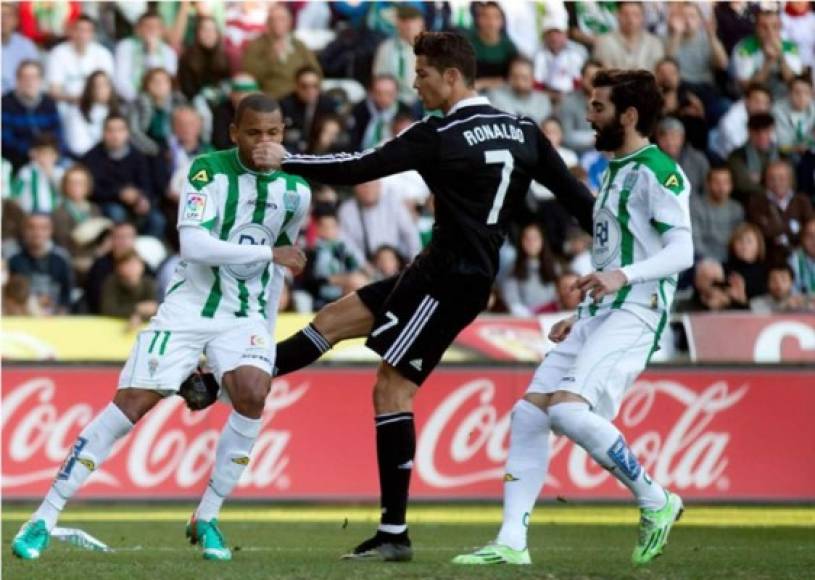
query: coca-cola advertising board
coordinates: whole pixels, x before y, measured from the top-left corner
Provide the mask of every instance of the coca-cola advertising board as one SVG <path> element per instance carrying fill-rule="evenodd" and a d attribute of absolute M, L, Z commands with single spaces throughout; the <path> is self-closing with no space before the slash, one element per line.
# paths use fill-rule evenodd
<path fill-rule="evenodd" d="M 811 373 L 803 370 L 680 370 L 656 368 L 645 373 L 630 391 L 615 422 L 652 476 L 689 499 L 732 500 L 815 500 L 815 382 Z M 244 498 L 374 499 L 378 495 L 370 389 L 375 377 L 373 369 L 316 369 L 276 379 L 266 405 L 263 429 L 235 495 Z M 416 399 L 417 447 L 412 487 L 413 498 L 451 499 L 500 498 L 507 450 L 511 407 L 525 389 L 533 368 L 441 368 L 422 387 Z M 111 400 L 118 373 L 114 367 L 7 367 L 3 369 L 2 420 L 2 493 L 4 498 L 29 498 L 43 495 L 82 427 Z M 204 412 L 189 413 L 177 396 L 161 402 L 118 446 L 79 494 L 85 498 L 189 498 L 199 495 L 206 486 L 218 436 L 229 409 L 220 403 Z M 550 473 L 544 491 L 545 497 L 624 499 L 629 493 L 573 443 L 553 436 Z"/>

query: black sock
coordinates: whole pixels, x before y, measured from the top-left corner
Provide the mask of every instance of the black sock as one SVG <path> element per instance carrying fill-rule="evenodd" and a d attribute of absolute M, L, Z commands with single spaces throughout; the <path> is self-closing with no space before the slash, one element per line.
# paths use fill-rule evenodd
<path fill-rule="evenodd" d="M 399 412 L 376 416 L 377 451 L 381 496 L 381 525 L 405 525 L 409 486 L 416 444 L 414 420 L 412 412 Z"/>
<path fill-rule="evenodd" d="M 281 376 L 303 368 L 315 361 L 324 353 L 333 347 L 313 325 L 309 325 L 277 345 L 274 376 Z"/>

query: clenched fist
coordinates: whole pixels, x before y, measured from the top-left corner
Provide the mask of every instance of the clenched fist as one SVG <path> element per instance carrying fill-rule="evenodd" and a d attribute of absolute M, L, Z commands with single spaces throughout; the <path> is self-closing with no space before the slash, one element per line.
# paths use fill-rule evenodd
<path fill-rule="evenodd" d="M 274 263 L 287 267 L 296 275 L 302 271 L 306 263 L 306 257 L 302 250 L 294 246 L 280 246 L 273 249 L 273 259 Z"/>
<path fill-rule="evenodd" d="M 252 150 L 252 161 L 257 167 L 263 170 L 276 170 L 280 169 L 283 158 L 288 154 L 285 149 L 281 144 L 272 142 L 265 142 L 255 146 Z"/>

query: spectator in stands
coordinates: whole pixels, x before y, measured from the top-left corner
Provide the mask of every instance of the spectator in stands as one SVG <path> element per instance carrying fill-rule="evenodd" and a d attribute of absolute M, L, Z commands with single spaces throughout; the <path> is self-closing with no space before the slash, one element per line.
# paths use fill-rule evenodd
<path fill-rule="evenodd" d="M 711 134 L 711 141 L 710 145 L 713 152 L 723 160 L 727 158 L 734 150 L 742 146 L 747 142 L 748 134 L 748 121 L 751 116 L 763 113 L 770 113 L 772 100 L 769 90 L 765 85 L 758 83 L 752 83 L 748 87 L 743 98 L 732 105 L 725 115 L 721 118 L 714 133 Z"/>
<path fill-rule="evenodd" d="M 567 271 L 558 276 L 555 284 L 557 296 L 556 309 L 557 312 L 569 312 L 577 310 L 579 305 L 582 300 L 581 292 L 576 286 L 579 276 L 576 272 Z"/>
<path fill-rule="evenodd" d="M 382 245 L 375 252 L 372 261 L 372 265 L 374 269 L 373 279 L 382 279 L 397 275 L 405 266 L 405 261 L 399 253 L 396 248 L 388 245 Z"/>
<path fill-rule="evenodd" d="M 762 10 L 757 14 L 754 34 L 743 39 L 733 49 L 733 67 L 735 77 L 743 88 L 752 82 L 766 83 L 775 99 L 786 95 L 786 85 L 793 77 L 802 73 L 803 69 L 798 47 L 794 42 L 782 37 L 781 22 L 778 12 L 774 10 Z"/>
<path fill-rule="evenodd" d="M 180 90 L 188 100 L 191 100 L 205 88 L 217 88 L 230 77 L 230 67 L 220 32 L 214 18 L 206 16 L 197 19 L 194 43 L 184 50 L 179 61 L 178 78 Z"/>
<path fill-rule="evenodd" d="M 37 213 L 27 216 L 24 226 L 21 251 L 9 260 L 9 273 L 23 275 L 29 280 L 30 290 L 43 314 L 67 314 L 71 305 L 71 293 L 73 279 L 70 265 L 64 250 L 54 247 L 52 239 L 53 227 L 50 215 Z"/>
<path fill-rule="evenodd" d="M 705 181 L 710 165 L 704 154 L 685 141 L 685 127 L 679 120 L 673 117 L 665 117 L 657 124 L 656 139 L 657 145 L 676 162 L 680 165 L 690 182 L 692 197 L 698 197 L 702 195 Z"/>
<path fill-rule="evenodd" d="M 97 205 L 89 201 L 93 190 L 93 178 L 89 171 L 82 165 L 76 164 L 65 171 L 61 180 L 60 189 L 62 196 L 61 204 L 52 212 L 52 218 L 54 229 L 54 239 L 57 244 L 67 249 L 72 257 L 77 257 L 80 247 L 72 238 L 72 234 L 76 227 L 93 218 L 101 217 L 101 213 Z"/>
<path fill-rule="evenodd" d="M 317 237 L 315 245 L 307 250 L 307 261 L 302 280 L 303 288 L 311 295 L 315 311 L 366 284 L 369 280 L 360 269 L 362 265 L 340 237 L 340 232 L 337 216 L 333 209 L 324 207 L 315 209 L 314 220 Z"/>
<path fill-rule="evenodd" d="M 768 113 L 760 113 L 751 116 L 748 122 L 748 140 L 746 144 L 731 153 L 727 161 L 734 179 L 734 197 L 739 201 L 746 204 L 751 196 L 764 193 L 761 181 L 762 176 L 769 163 L 779 158 L 778 148 L 774 141 L 774 118 Z"/>
<path fill-rule="evenodd" d="M 810 217 L 802 226 L 800 237 L 800 247 L 791 253 L 789 263 L 794 273 L 794 285 L 795 291 L 808 296 L 810 300 L 815 300 L 815 217 Z"/>
<path fill-rule="evenodd" d="M 25 1 L 17 3 L 19 10 L 20 32 L 32 40 L 39 46 L 50 48 L 59 40 L 65 37 L 66 32 L 70 25 L 80 14 L 82 8 L 80 0 L 68 0 L 57 2 L 47 2 Z"/>
<path fill-rule="evenodd" d="M 410 115 L 411 111 L 408 106 L 398 101 L 398 84 L 394 77 L 387 75 L 379 75 L 372 78 L 367 98 L 353 107 L 349 120 L 349 126 L 351 145 L 355 150 L 362 150 L 375 146 L 392 137 L 391 130 L 392 124 L 397 115 L 404 114 Z"/>
<path fill-rule="evenodd" d="M 230 91 L 228 97 L 215 105 L 212 110 L 212 134 L 210 140 L 215 149 L 221 150 L 230 148 L 234 146 L 229 135 L 229 126 L 233 120 L 236 109 L 240 101 L 250 93 L 257 91 L 259 87 L 254 77 L 246 73 L 238 73 L 231 78 L 230 85 Z"/>
<path fill-rule="evenodd" d="M 3 157 L 10 161 L 15 171 L 28 161 L 28 152 L 35 137 L 40 134 L 49 133 L 57 137 L 62 144 L 62 128 L 55 101 L 43 92 L 43 74 L 42 65 L 36 61 L 23 61 L 18 67 L 16 76 L 17 82 L 15 89 L 5 94 L 2 99 L 2 149 Z"/>
<path fill-rule="evenodd" d="M 430 192 L 427 185 L 419 173 L 415 169 L 383 177 L 381 181 L 383 195 L 395 195 L 401 199 L 415 216 L 419 207 L 426 205 Z M 413 118 L 408 115 L 402 114 L 395 117 L 392 127 L 392 132 L 395 136 L 400 133 L 413 123 Z"/>
<path fill-rule="evenodd" d="M 606 68 L 637 69 L 653 70 L 656 64 L 664 55 L 663 45 L 660 39 L 646 30 L 642 2 L 619 2 L 617 6 L 618 29 L 601 35 L 597 38 L 594 48 L 593 57 L 601 62 Z"/>
<path fill-rule="evenodd" d="M 812 309 L 812 304 L 809 304 L 806 296 L 795 292 L 793 284 L 794 273 L 788 264 L 783 263 L 773 265 L 769 268 L 767 280 L 767 293 L 750 299 L 750 309 L 753 313 L 766 315 L 778 313 L 799 312 Z"/>
<path fill-rule="evenodd" d="M 96 71 L 87 78 L 84 89 L 77 103 L 69 105 L 65 108 L 63 116 L 63 123 L 66 145 L 71 154 L 79 158 L 101 141 L 104 122 L 109 115 L 122 113 L 120 103 L 113 86 L 112 79 L 108 74 L 102 71 Z"/>
<path fill-rule="evenodd" d="M 804 69 L 811 68 L 815 65 L 815 22 L 815 14 L 812 10 L 812 2 L 802 1 L 788 1 L 784 3 L 784 9 L 781 13 L 782 38 L 786 38 L 797 45 L 802 64 Z"/>
<path fill-rule="evenodd" d="M 747 206 L 747 219 L 758 226 L 763 234 L 769 258 L 772 262 L 786 261 L 789 254 L 798 243 L 798 238 L 803 224 L 813 216 L 813 206 L 805 195 L 795 193 L 793 169 L 787 161 L 778 158 L 767 165 L 763 178 L 764 192 L 755 194 L 749 200 Z"/>
<path fill-rule="evenodd" d="M 743 223 L 734 230 L 729 245 L 729 255 L 725 267 L 728 285 L 728 293 L 731 298 L 731 307 L 743 309 L 749 307 L 749 300 L 766 292 L 766 279 L 767 275 L 766 258 L 766 246 L 760 230 L 752 223 Z"/>
<path fill-rule="evenodd" d="M 84 297 L 88 311 L 92 314 L 99 314 L 101 309 L 102 287 L 108 276 L 113 273 L 116 260 L 131 251 L 135 250 L 135 244 L 137 233 L 133 224 L 126 222 L 114 224 L 99 249 L 99 256 L 92 264 L 86 278 Z"/>
<path fill-rule="evenodd" d="M 790 82 L 788 95 L 779 101 L 773 106 L 772 113 L 775 121 L 777 141 L 780 150 L 785 154 L 797 157 L 804 153 L 815 145 L 815 101 L 813 101 L 813 92 L 812 79 L 805 75 L 795 76 Z"/>
<path fill-rule="evenodd" d="M 269 4 L 265 2 L 250 1 L 226 2 L 226 18 L 224 34 L 225 49 L 229 59 L 230 69 L 234 71 L 240 70 L 243 55 L 248 44 L 265 32 L 268 16 Z"/>
<path fill-rule="evenodd" d="M 586 112 L 588 108 L 588 102 L 592 89 L 592 77 L 603 67 L 598 61 L 589 60 L 582 66 L 580 87 L 567 94 L 562 98 L 557 114 L 563 128 L 564 136 L 564 145 L 580 154 L 594 149 L 595 133 L 590 124 L 586 119 Z"/>
<path fill-rule="evenodd" d="M 706 186 L 704 194 L 691 196 L 690 205 L 694 249 L 696 256 L 703 258 L 711 258 L 723 263 L 727 258 L 729 241 L 735 228 L 744 221 L 744 211 L 741 205 L 731 199 L 733 186 L 730 171 L 725 165 L 709 169 L 706 178 Z"/>
<path fill-rule="evenodd" d="M 321 91 L 321 76 L 319 70 L 310 66 L 304 66 L 297 71 L 295 77 L 295 88 L 293 92 L 282 99 L 280 105 L 286 129 L 283 144 L 292 152 L 301 153 L 305 152 L 312 137 L 315 127 L 323 116 L 337 113 L 338 105 L 336 101 Z"/>
<path fill-rule="evenodd" d="M 180 105 L 172 110 L 172 132 L 168 139 L 168 153 L 171 173 L 181 170 L 185 175 L 194 158 L 200 155 L 211 151 L 212 147 L 202 139 L 203 122 L 200 115 L 196 109 L 188 105 Z"/>
<path fill-rule="evenodd" d="M 557 304 L 557 293 L 555 284 L 558 272 L 558 268 L 550 248 L 546 243 L 541 227 L 534 223 L 523 227 L 516 246 L 516 257 L 513 269 L 500 285 L 501 295 L 510 313 L 515 316 L 526 317 L 550 310 Z"/>
<path fill-rule="evenodd" d="M 686 141 L 699 150 L 706 150 L 707 148 L 709 130 L 706 118 L 706 109 L 701 99 L 680 78 L 678 62 L 671 57 L 664 57 L 657 64 L 654 72 L 657 84 L 663 97 L 663 116 L 676 118 L 684 125 Z"/>
<path fill-rule="evenodd" d="M 416 36 L 424 30 L 424 20 L 422 12 L 417 7 L 407 4 L 397 5 L 396 22 L 396 36 L 384 40 L 377 49 L 374 57 L 373 70 L 373 75 L 391 75 L 397 80 L 399 100 L 410 105 L 416 104 L 417 96 L 413 84 L 415 80 L 415 64 L 416 58 L 413 52 L 413 44 Z"/>
<path fill-rule="evenodd" d="M 30 282 L 27 277 L 17 274 L 13 275 L 9 273 L 8 264 L 5 258 L 2 258 L 2 295 L 2 314 L 4 317 L 9 316 L 30 316 L 39 314 L 36 300 L 30 295 Z"/>
<path fill-rule="evenodd" d="M 111 52 L 95 40 L 96 24 L 92 18 L 83 14 L 68 26 L 68 40 L 55 46 L 48 54 L 46 78 L 51 96 L 55 99 L 72 103 L 76 103 L 82 94 L 89 76 L 96 71 L 103 71 L 109 75 L 113 74 L 114 63 Z"/>
<path fill-rule="evenodd" d="M 147 12 L 139 17 L 135 30 L 136 37 L 123 39 L 117 44 L 115 52 L 115 83 L 119 96 L 129 102 L 136 98 L 139 88 L 143 86 L 143 79 L 148 70 L 155 69 L 165 69 L 170 76 L 175 76 L 178 68 L 178 58 L 174 50 L 163 40 L 164 34 L 164 26 L 162 20 L 157 14 Z"/>
<path fill-rule="evenodd" d="M 729 285 L 725 279 L 725 273 L 722 264 L 713 259 L 705 258 L 696 264 L 694 272 L 693 291 L 691 298 L 686 301 L 680 301 L 676 307 L 677 312 L 696 311 L 721 311 L 729 309 L 732 302 Z"/>
<path fill-rule="evenodd" d="M 43 134 L 36 137 L 32 145 L 29 153 L 31 161 L 19 170 L 12 187 L 12 197 L 26 213 L 40 213 L 51 214 L 60 204 L 60 198 L 59 185 L 64 171 L 58 164 L 59 158 L 58 143 L 52 135 Z"/>
<path fill-rule="evenodd" d="M 93 201 L 99 204 L 104 214 L 115 222 L 131 220 L 136 224 L 140 233 L 161 238 L 164 232 L 165 220 L 156 207 L 149 164 L 146 157 L 130 144 L 130 135 L 126 119 L 121 116 L 112 115 L 105 121 L 102 141 L 88 152 L 82 159 L 83 164 L 91 171 L 94 182 Z"/>
<path fill-rule="evenodd" d="M 107 277 L 102 287 L 101 298 L 101 315 L 119 318 L 128 319 L 133 328 L 140 326 L 156 313 L 158 306 L 156 299 L 156 290 L 155 283 L 152 277 L 146 274 L 144 263 L 135 250 L 130 250 L 115 260 L 114 272 Z"/>
<path fill-rule="evenodd" d="M 753 34 L 755 23 L 755 15 L 758 7 L 756 3 L 740 1 L 730 1 L 726 2 L 715 2 L 713 10 L 715 18 L 717 35 L 721 41 L 727 54 L 731 55 L 736 44 L 743 39 Z"/>
<path fill-rule="evenodd" d="M 710 120 L 715 123 L 726 110 L 716 88 L 715 73 L 726 70 L 729 63 L 728 55 L 716 34 L 716 24 L 712 14 L 707 19 L 703 16 L 699 4 L 695 2 L 668 3 L 668 22 L 670 34 L 666 46 L 668 56 L 675 58 L 683 82 L 702 100 Z"/>
<path fill-rule="evenodd" d="M 2 222 L 0 230 L 0 236 L 2 236 L 2 244 L 0 244 L 0 251 L 3 258 L 9 258 L 19 251 L 20 247 L 19 242 L 22 236 L 22 227 L 26 214 L 15 201 L 9 197 L 3 196 L 2 201 L 2 208 L 0 215 Z M 3 191 L 11 191 L 10 186 Z"/>
<path fill-rule="evenodd" d="M 38 61 L 40 57 L 36 45 L 28 38 L 17 32 L 18 20 L 18 8 L 16 4 L 3 2 L 0 8 L 2 12 L 0 23 L 2 38 L 2 62 L 1 68 L 2 80 L 2 95 L 16 88 L 16 75 L 19 65 L 25 61 Z"/>
<path fill-rule="evenodd" d="M 534 55 L 534 79 L 537 87 L 548 91 L 556 101 L 560 101 L 562 97 L 576 90 L 580 82 L 582 69 L 589 56 L 585 47 L 569 39 L 567 35 L 568 24 L 566 14 L 556 11 L 546 14 L 541 27 L 542 31 L 542 43 Z"/>
<path fill-rule="evenodd" d="M 130 110 L 129 121 L 132 143 L 140 151 L 146 155 L 154 156 L 167 148 L 172 129 L 172 113 L 175 108 L 187 102 L 180 92 L 175 91 L 173 86 L 174 80 L 167 70 L 156 68 L 148 71 L 144 76 L 142 88 Z"/>
<path fill-rule="evenodd" d="M 320 155 L 337 153 L 345 151 L 349 148 L 349 143 L 348 134 L 345 129 L 342 117 L 336 114 L 328 114 L 319 118 L 313 128 L 310 140 L 306 147 L 306 153 L 311 154 Z"/>
<path fill-rule="evenodd" d="M 510 64 L 518 53 L 517 49 L 505 32 L 505 23 L 503 11 L 497 2 L 484 2 L 475 7 L 475 28 L 468 32 L 468 37 L 475 49 L 476 59 L 476 89 L 483 90 L 495 88 L 502 85 L 508 73 Z"/>
<path fill-rule="evenodd" d="M 248 44 L 243 57 L 242 68 L 256 79 L 263 92 L 276 99 L 280 99 L 295 89 L 295 72 L 304 66 L 308 65 L 322 72 L 315 56 L 305 45 L 292 34 L 292 17 L 288 8 L 282 2 L 270 5 L 266 33 Z"/>
<path fill-rule="evenodd" d="M 343 202 L 339 208 L 338 213 L 342 238 L 348 247 L 354 254 L 360 264 L 367 264 L 372 258 L 375 250 L 382 245 L 390 245 L 396 248 L 405 259 L 412 260 L 421 249 L 419 233 L 416 225 L 406 207 L 396 195 L 382 194 L 380 181 L 371 181 L 354 186 L 354 197 Z"/>
<path fill-rule="evenodd" d="M 490 102 L 498 109 L 514 114 L 528 116 L 538 124 L 552 113 L 552 103 L 548 95 L 542 91 L 534 90 L 533 67 L 531 61 L 519 55 L 510 63 L 507 84 L 493 89 L 489 93 Z"/>
<path fill-rule="evenodd" d="M 577 154 L 572 150 L 562 146 L 563 136 L 563 129 L 559 121 L 556 117 L 550 117 L 543 120 L 540 124 L 541 131 L 551 143 L 558 153 L 568 168 L 577 166 L 579 162 Z"/>
<path fill-rule="evenodd" d="M 570 36 L 590 50 L 594 48 L 597 38 L 602 35 L 617 29 L 618 25 L 617 13 L 618 9 L 618 3 L 605 2 L 593 0 L 585 0 L 577 2 L 567 2 L 566 6 L 569 13 L 571 26 L 569 32 Z"/>

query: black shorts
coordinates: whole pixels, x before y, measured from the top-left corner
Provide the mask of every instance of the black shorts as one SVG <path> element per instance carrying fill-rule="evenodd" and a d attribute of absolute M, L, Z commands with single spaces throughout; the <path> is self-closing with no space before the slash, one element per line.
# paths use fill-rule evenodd
<path fill-rule="evenodd" d="M 401 274 L 368 285 L 356 291 L 358 296 L 375 317 L 373 328 L 366 341 L 366 346 L 379 354 L 383 360 L 397 369 L 404 377 L 418 385 L 422 384 L 455 338 L 487 305 L 493 281 L 483 276 L 455 274 L 431 275 L 412 265 Z"/>

